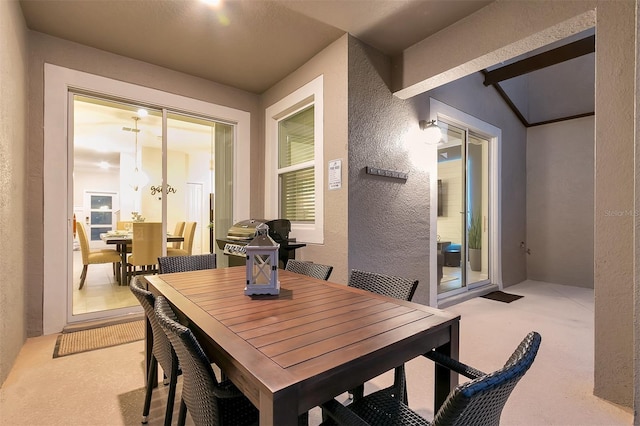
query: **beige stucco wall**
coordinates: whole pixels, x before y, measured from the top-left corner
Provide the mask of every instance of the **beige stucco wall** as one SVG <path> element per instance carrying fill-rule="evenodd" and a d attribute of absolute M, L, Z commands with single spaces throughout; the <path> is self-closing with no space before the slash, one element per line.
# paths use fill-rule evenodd
<path fill-rule="evenodd" d="M 595 140 L 595 238 L 594 251 L 595 265 L 594 274 L 595 296 L 595 373 L 594 394 L 625 406 L 632 406 L 634 395 L 634 341 L 634 313 L 633 309 L 634 277 L 634 248 L 634 173 L 636 166 L 634 162 L 635 132 L 634 110 L 636 95 L 634 88 L 636 67 L 635 58 L 636 45 L 635 34 L 636 19 L 635 2 L 629 1 L 607 2 L 598 2 L 596 34 L 596 107 Z M 617 210 L 629 213 L 621 216 L 606 214 Z"/>
<path fill-rule="evenodd" d="M 249 112 L 251 116 L 251 139 L 252 151 L 256 145 L 261 145 L 260 129 L 259 96 L 253 94 L 209 81 L 92 48 L 35 32 L 30 32 L 29 87 L 29 147 L 30 153 L 28 171 L 29 176 L 27 206 L 31 218 L 27 235 L 27 245 L 29 252 L 29 267 L 27 279 L 28 302 L 27 307 L 27 331 L 29 336 L 41 335 L 42 331 L 43 293 L 43 237 L 44 231 L 42 223 L 43 211 L 43 167 L 44 163 L 43 126 L 43 108 L 44 63 L 48 63 L 188 97 Z"/>
<path fill-rule="evenodd" d="M 26 135 L 27 123 L 27 83 L 28 51 L 27 32 L 18 1 L 2 1 L 0 5 L 0 188 L 0 260 L 0 384 L 4 382 L 15 359 L 26 337 L 25 294 L 25 225 L 32 221 L 25 207 L 26 182 L 25 173 L 27 153 Z"/>
<path fill-rule="evenodd" d="M 594 259 L 595 315 L 595 355 L 594 391 L 596 395 L 622 405 L 633 406 L 634 390 L 639 388 L 638 380 L 634 381 L 634 257 L 634 183 L 635 100 L 636 16 L 635 1 L 520 1 L 506 0 L 493 3 L 487 7 L 406 50 L 396 63 L 397 72 L 395 82 L 398 96 L 407 97 L 564 37 L 597 24 L 596 29 L 595 214 Z M 621 215 L 605 215 L 605 211 L 629 212 Z M 430 57 L 438 58 L 438 61 L 424 61 Z"/>
<path fill-rule="evenodd" d="M 594 117 L 585 117 L 578 119 L 529 128 L 527 134 L 526 166 L 527 178 L 526 194 L 527 214 L 527 247 L 530 251 L 527 257 L 527 279 L 589 288 L 593 288 L 594 278 L 593 257 L 594 231 Z"/>
<path fill-rule="evenodd" d="M 346 119 L 347 115 L 347 43 L 348 37 L 344 36 L 329 46 L 293 73 L 263 94 L 261 103 L 263 111 L 267 108 L 320 75 L 323 75 L 324 85 L 324 209 L 324 244 L 308 244 L 305 248 L 297 250 L 296 258 L 334 266 L 330 281 L 340 283 L 347 283 L 347 199 L 348 189 L 347 140 L 348 136 Z M 342 189 L 328 191 L 328 161 L 342 158 Z M 252 166 L 255 170 L 259 168 L 264 176 L 264 149 L 252 151 Z M 252 193 L 264 193 L 264 179 L 252 179 Z M 257 217 L 264 215 L 264 210 L 254 210 L 252 205 L 252 214 Z M 262 133 L 264 136 L 264 123 Z"/>

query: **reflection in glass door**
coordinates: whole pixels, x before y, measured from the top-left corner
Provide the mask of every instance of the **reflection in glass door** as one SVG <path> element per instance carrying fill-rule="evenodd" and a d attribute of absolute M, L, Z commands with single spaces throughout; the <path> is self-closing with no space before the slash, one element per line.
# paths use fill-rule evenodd
<path fill-rule="evenodd" d="M 438 274 L 438 294 L 456 294 L 489 281 L 488 237 L 489 197 L 489 141 L 464 128 L 438 120 L 443 134 L 443 142 L 438 148 L 438 216 L 437 220 Z"/>
<path fill-rule="evenodd" d="M 214 121 L 208 118 L 194 116 L 86 95 L 74 94 L 73 99 L 72 129 L 73 177 L 73 212 L 79 221 L 83 222 L 91 240 L 91 250 L 116 249 L 123 247 L 108 243 L 108 235 L 127 232 L 127 224 L 139 219 L 148 222 L 163 222 L 169 234 L 176 232 L 178 222 L 192 222 L 196 224 L 193 238 L 189 237 L 189 246 L 179 245 L 194 254 L 210 251 L 212 231 L 216 227 L 226 230 L 231 224 L 233 177 L 232 170 L 234 125 Z M 118 282 L 113 264 L 89 264 L 84 287 L 79 289 L 80 274 L 85 263 L 78 243 L 74 240 L 72 276 L 70 280 L 72 322 L 125 313 L 140 306 L 125 282 Z M 214 214 L 209 207 L 214 204 L 221 209 Z M 218 185 L 226 187 L 216 191 Z M 128 254 L 131 250 L 130 244 L 126 249 Z"/>

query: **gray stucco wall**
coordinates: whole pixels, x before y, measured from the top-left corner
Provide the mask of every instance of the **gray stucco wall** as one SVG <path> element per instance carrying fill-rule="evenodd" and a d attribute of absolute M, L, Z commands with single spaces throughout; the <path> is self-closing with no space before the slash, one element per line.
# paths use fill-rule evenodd
<path fill-rule="evenodd" d="M 25 224 L 32 221 L 32 217 L 25 212 L 26 184 L 25 175 L 27 152 L 26 136 L 27 124 L 27 88 L 28 50 L 27 31 L 18 1 L 2 1 L 0 7 L 0 184 L 3 189 L 0 193 L 0 269 L 2 276 L 0 283 L 0 385 L 4 382 L 26 338 L 25 289 Z"/>
<path fill-rule="evenodd" d="M 251 148 L 262 144 L 259 138 L 261 124 L 258 95 L 253 94 L 209 81 L 92 48 L 35 32 L 29 32 L 30 53 L 29 64 L 29 130 L 28 197 L 26 201 L 30 219 L 26 237 L 29 254 L 27 311 L 27 332 L 30 337 L 42 334 L 43 308 L 43 239 L 44 231 L 42 222 L 43 212 L 43 177 L 44 155 L 43 115 L 44 63 L 48 63 L 168 92 L 246 111 L 251 112 Z"/>
<path fill-rule="evenodd" d="M 631 407 L 640 390 L 640 383 L 634 348 L 634 336 L 640 336 L 637 318 L 640 314 L 640 304 L 634 301 L 639 281 L 633 270 L 639 256 L 634 250 L 640 238 L 634 231 L 636 222 L 633 184 L 638 168 L 634 160 L 637 144 L 635 110 L 638 95 L 637 82 L 637 2 L 632 0 L 616 1 L 517 1 L 506 0 L 494 2 L 472 15 L 405 50 L 397 63 L 399 72 L 395 80 L 399 96 L 413 96 L 462 76 L 511 58 L 577 32 L 596 26 L 596 73 L 595 170 L 594 229 L 595 352 L 594 395 Z M 505 177 L 503 200 L 511 195 L 519 198 Z M 630 215 L 606 216 L 605 212 L 612 210 L 629 211 Z M 506 217 L 503 226 L 515 229 L 518 225 Z M 502 240 L 505 245 L 503 263 L 509 261 L 508 242 Z M 428 62 L 423 58 L 439 58 Z"/>
<path fill-rule="evenodd" d="M 432 97 L 463 112 L 490 124 L 502 130 L 501 173 L 500 177 L 501 195 L 502 278 L 504 286 L 516 284 L 526 279 L 526 260 L 524 250 L 520 249 L 520 241 L 526 241 L 526 129 L 492 87 L 484 87 L 483 76 L 479 73 L 475 73 L 415 97 L 428 105 L 428 98 Z"/>
<path fill-rule="evenodd" d="M 530 279 L 589 288 L 593 288 L 594 214 L 594 116 L 530 128 L 527 133 L 527 247 L 532 251 L 527 256 L 527 275 Z"/>
<path fill-rule="evenodd" d="M 420 113 L 412 100 L 406 101 L 393 96 L 387 85 L 390 77 L 390 60 L 355 38 L 349 37 L 349 197 L 348 225 L 349 245 L 349 268 L 402 276 L 420 281 L 414 300 L 428 305 L 429 265 L 429 172 L 414 165 L 409 157 L 410 131 L 417 129 Z M 407 181 L 385 177 L 366 175 L 365 166 L 409 172 Z"/>

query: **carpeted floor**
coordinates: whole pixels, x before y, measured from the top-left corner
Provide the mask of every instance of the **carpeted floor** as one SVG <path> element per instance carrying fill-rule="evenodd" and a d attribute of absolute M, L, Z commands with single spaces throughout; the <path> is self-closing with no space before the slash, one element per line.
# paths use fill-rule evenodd
<path fill-rule="evenodd" d="M 58 336 L 52 358 L 56 358 L 122 344 L 144 339 L 145 331 L 145 324 L 144 320 L 135 321 L 129 322 L 62 334 Z"/>

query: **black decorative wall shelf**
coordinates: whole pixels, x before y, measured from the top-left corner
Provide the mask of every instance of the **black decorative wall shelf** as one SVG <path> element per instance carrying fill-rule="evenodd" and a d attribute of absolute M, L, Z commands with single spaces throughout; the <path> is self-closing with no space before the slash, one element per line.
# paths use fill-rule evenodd
<path fill-rule="evenodd" d="M 398 179 L 405 181 L 408 179 L 408 173 L 396 170 L 382 169 L 369 166 L 366 166 L 365 170 L 367 174 Z"/>

